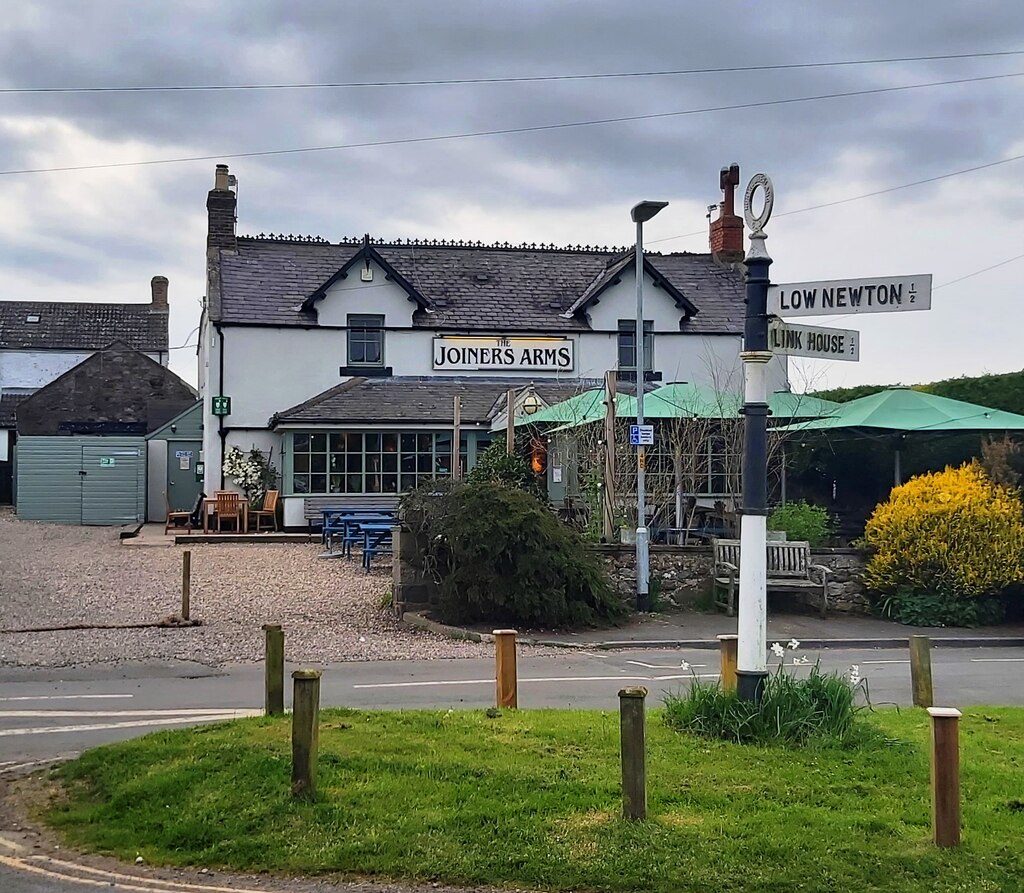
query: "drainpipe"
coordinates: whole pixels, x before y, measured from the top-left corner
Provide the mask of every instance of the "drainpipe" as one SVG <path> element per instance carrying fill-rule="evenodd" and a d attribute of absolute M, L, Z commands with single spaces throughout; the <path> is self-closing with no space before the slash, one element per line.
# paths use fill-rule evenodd
<path fill-rule="evenodd" d="M 221 443 L 221 450 L 219 466 L 220 486 L 221 490 L 225 489 L 224 462 L 223 462 L 226 451 L 226 442 L 227 432 L 224 422 L 224 416 L 220 415 L 218 419 L 218 432 Z M 217 394 L 221 395 L 225 394 L 224 386 L 224 368 L 225 338 L 223 329 L 218 323 L 215 327 L 219 336 L 220 343 L 219 360 L 219 382 Z"/>

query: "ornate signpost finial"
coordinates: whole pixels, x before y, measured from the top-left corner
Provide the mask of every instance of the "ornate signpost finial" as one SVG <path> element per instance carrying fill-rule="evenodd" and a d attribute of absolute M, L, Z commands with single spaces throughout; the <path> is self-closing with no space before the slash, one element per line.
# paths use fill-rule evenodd
<path fill-rule="evenodd" d="M 774 201 L 774 188 L 771 180 L 765 173 L 758 173 L 752 177 L 748 184 L 744 199 L 744 214 L 745 220 L 750 230 L 750 247 L 748 257 L 768 257 L 764 243 L 767 236 L 763 230 L 771 217 Z M 754 198 L 759 189 L 763 192 L 763 203 L 760 213 L 754 215 Z"/>

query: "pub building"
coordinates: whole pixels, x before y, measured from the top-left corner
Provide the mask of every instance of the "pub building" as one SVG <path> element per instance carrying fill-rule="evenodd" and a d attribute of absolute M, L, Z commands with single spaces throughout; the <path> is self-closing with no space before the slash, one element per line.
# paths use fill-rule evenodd
<path fill-rule="evenodd" d="M 454 396 L 461 397 L 460 460 L 465 472 L 494 437 L 504 438 L 508 391 L 514 391 L 516 418 L 602 384 L 606 371 L 615 370 L 623 389 L 635 388 L 635 261 L 632 247 L 518 245 L 436 240 L 354 238 L 331 242 L 319 237 L 237 235 L 235 178 L 220 164 L 208 196 L 207 283 L 198 353 L 200 394 L 203 402 L 204 491 L 233 487 L 222 471 L 223 456 L 230 447 L 263 449 L 279 472 L 285 527 L 300 528 L 319 507 L 387 503 L 426 480 L 451 474 Z M 741 346 L 744 314 L 743 223 L 734 212 L 735 167 L 721 176 L 724 198 L 710 227 L 710 252 L 645 254 L 644 380 L 651 383 L 692 382 L 741 390 Z M 783 390 L 788 383 L 784 356 L 769 365 L 769 390 Z M 560 499 L 561 472 L 547 462 L 549 495 Z M 536 468 L 545 469 L 543 456 L 532 456 Z"/>

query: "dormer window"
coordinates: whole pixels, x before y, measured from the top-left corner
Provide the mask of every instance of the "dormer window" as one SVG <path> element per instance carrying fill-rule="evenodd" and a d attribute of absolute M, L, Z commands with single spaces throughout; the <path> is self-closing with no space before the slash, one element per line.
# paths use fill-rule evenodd
<path fill-rule="evenodd" d="M 347 318 L 348 332 L 348 366 L 380 367 L 384 365 L 384 315 L 349 314 Z"/>

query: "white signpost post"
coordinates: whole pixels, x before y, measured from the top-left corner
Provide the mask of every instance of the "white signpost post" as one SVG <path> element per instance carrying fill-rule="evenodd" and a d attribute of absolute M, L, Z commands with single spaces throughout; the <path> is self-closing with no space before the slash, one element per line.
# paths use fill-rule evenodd
<path fill-rule="evenodd" d="M 769 348 L 774 353 L 846 361 L 859 361 L 859 332 L 853 330 L 793 325 L 776 318 L 769 322 Z"/>

